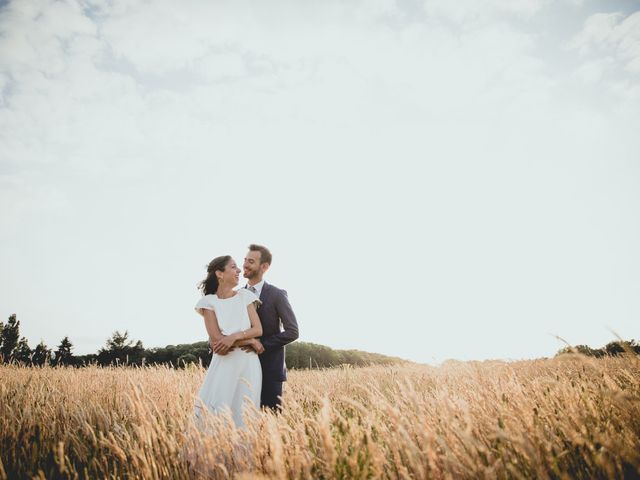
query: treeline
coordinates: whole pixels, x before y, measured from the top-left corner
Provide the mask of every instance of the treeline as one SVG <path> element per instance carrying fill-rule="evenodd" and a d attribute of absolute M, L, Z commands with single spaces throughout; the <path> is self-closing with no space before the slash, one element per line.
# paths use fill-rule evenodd
<path fill-rule="evenodd" d="M 629 341 L 620 340 L 618 341 L 613 341 L 600 348 L 592 348 L 586 345 L 569 346 L 565 347 L 558 351 L 557 355 L 572 353 L 579 353 L 588 356 L 599 358 L 609 356 L 618 356 L 625 353 L 640 355 L 640 344 L 633 339 Z"/>
<path fill-rule="evenodd" d="M 163 347 L 146 349 L 141 341 L 132 340 L 126 330 L 123 334 L 116 330 L 96 354 L 74 355 L 72 343 L 66 335 L 55 349 L 51 349 L 42 341 L 32 350 L 26 338 L 19 335 L 20 322 L 15 314 L 10 316 L 6 325 L 0 322 L 0 362 L 39 366 L 47 365 L 58 366 L 121 365 L 139 366 L 156 364 L 183 367 L 189 364 L 201 364 L 205 367 L 209 365 L 211 358 L 208 342 L 204 341 L 190 344 L 170 345 Z M 309 369 L 326 368 L 344 365 L 358 366 L 402 363 L 407 362 L 399 358 L 355 350 L 337 350 L 321 345 L 302 342 L 295 342 L 286 346 L 286 366 L 291 369 Z"/>
<path fill-rule="evenodd" d="M 303 369 L 326 368 L 342 365 L 348 365 L 359 366 L 409 363 L 401 358 L 386 356 L 381 354 L 355 350 L 346 350 L 332 349 L 329 347 L 312 343 L 300 342 L 294 342 L 286 347 L 286 360 L 287 368 Z"/>
<path fill-rule="evenodd" d="M 20 337 L 19 327 L 21 323 L 17 320 L 17 316 L 14 314 L 9 317 L 7 324 L 0 322 L 0 363 L 7 363 L 12 362 L 31 365 L 44 365 L 52 362 L 52 358 L 57 359 L 57 364 L 62 364 L 69 360 L 72 356 L 71 350 L 73 346 L 67 337 L 64 337 L 54 352 L 42 341 L 32 350 L 25 337 Z"/>

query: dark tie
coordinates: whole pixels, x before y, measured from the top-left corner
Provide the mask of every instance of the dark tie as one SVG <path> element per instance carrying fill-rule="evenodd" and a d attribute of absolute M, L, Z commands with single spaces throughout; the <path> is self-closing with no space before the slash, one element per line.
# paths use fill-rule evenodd
<path fill-rule="evenodd" d="M 253 286 L 248 286 L 247 289 L 252 292 L 252 293 L 257 294 L 257 291 L 255 287 Z"/>

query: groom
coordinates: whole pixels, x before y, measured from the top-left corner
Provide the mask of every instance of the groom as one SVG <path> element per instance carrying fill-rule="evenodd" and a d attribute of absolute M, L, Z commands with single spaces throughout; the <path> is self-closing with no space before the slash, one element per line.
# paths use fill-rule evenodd
<path fill-rule="evenodd" d="M 262 368 L 262 383 L 261 406 L 275 410 L 280 409 L 283 384 L 286 379 L 285 352 L 284 346 L 292 342 L 298 338 L 298 326 L 295 315 L 288 300 L 286 291 L 265 282 L 262 278 L 272 263 L 272 253 L 264 246 L 252 244 L 244 260 L 243 275 L 248 281 L 246 288 L 252 291 L 260 298 L 261 304 L 257 310 L 263 329 L 263 335 L 256 343 L 254 349 L 259 355 Z"/>

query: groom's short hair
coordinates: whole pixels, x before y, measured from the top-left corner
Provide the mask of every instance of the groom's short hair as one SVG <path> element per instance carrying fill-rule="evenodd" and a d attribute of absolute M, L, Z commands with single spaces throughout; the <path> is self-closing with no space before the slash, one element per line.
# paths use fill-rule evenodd
<path fill-rule="evenodd" d="M 272 259 L 272 255 L 268 248 L 264 246 L 255 244 L 251 244 L 249 247 L 250 252 L 251 251 L 256 251 L 260 252 L 260 263 L 266 263 L 270 265 L 271 265 Z"/>

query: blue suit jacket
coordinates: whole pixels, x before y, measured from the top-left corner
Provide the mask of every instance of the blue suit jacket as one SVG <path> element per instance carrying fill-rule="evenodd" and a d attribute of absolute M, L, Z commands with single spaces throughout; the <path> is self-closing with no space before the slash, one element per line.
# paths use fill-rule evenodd
<path fill-rule="evenodd" d="M 261 304 L 257 311 L 262 324 L 263 334 L 260 340 L 266 350 L 259 357 L 261 363 L 263 375 L 263 381 L 286 381 L 285 345 L 292 342 L 298 338 L 299 334 L 297 321 L 287 296 L 287 292 L 265 282 L 260 295 Z"/>

